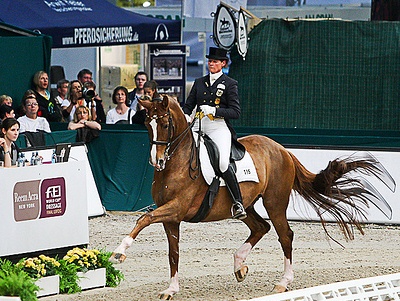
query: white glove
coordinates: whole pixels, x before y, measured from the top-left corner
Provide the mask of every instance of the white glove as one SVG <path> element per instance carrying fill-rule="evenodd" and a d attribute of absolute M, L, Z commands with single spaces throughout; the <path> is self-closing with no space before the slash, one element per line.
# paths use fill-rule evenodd
<path fill-rule="evenodd" d="M 184 114 L 186 119 L 188 123 L 191 123 L 192 122 L 192 118 L 187 114 Z"/>
<path fill-rule="evenodd" d="M 201 111 L 206 115 L 212 114 L 210 115 L 215 116 L 216 110 L 216 108 L 208 105 L 203 105 L 201 106 L 200 107 Z"/>

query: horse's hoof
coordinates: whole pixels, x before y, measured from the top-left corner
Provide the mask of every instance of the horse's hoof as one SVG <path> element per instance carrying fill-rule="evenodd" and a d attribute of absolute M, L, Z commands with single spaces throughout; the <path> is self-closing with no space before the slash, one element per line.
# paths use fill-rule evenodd
<path fill-rule="evenodd" d="M 126 257 L 126 255 L 125 254 L 117 253 L 112 253 L 111 258 L 110 256 L 109 261 L 116 264 L 123 263 L 125 261 Z"/>
<path fill-rule="evenodd" d="M 246 278 L 249 268 L 248 270 L 248 266 L 242 266 L 241 268 L 234 273 L 236 278 L 238 282 L 242 282 Z"/>
<path fill-rule="evenodd" d="M 172 300 L 173 298 L 173 296 L 169 294 L 164 293 L 160 293 L 158 297 L 160 298 L 158 299 L 165 300 Z"/>
<path fill-rule="evenodd" d="M 278 284 L 274 286 L 273 293 L 280 293 L 287 292 L 288 290 L 287 288 L 281 285 Z"/>

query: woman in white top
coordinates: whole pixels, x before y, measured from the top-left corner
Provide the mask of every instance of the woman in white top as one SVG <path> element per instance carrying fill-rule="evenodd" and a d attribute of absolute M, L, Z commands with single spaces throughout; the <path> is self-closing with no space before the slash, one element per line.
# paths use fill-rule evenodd
<path fill-rule="evenodd" d="M 115 105 L 116 103 L 116 107 L 112 109 L 107 112 L 106 121 L 107 124 L 114 124 L 120 120 L 128 120 L 129 108 L 127 104 L 128 102 L 128 91 L 125 87 L 121 86 L 117 86 L 113 91 L 112 100 Z"/>

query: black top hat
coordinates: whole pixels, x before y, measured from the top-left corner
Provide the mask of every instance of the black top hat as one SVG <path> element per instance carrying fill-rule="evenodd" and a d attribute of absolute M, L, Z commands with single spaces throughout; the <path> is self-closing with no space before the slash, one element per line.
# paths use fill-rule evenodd
<path fill-rule="evenodd" d="M 227 50 L 226 50 L 219 48 L 214 47 L 210 47 L 209 50 L 209 54 L 205 56 L 209 59 L 224 60 L 229 60 L 228 56 L 227 55 Z"/>

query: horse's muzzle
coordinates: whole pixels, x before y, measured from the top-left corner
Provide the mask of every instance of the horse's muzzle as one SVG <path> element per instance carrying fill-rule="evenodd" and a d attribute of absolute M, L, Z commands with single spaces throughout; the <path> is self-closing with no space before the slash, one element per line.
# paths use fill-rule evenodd
<path fill-rule="evenodd" d="M 151 159 L 149 160 L 149 164 L 155 168 L 157 172 L 158 171 L 161 171 L 165 169 L 166 161 L 167 160 L 162 159 L 158 159 L 156 163 L 153 163 Z"/>

